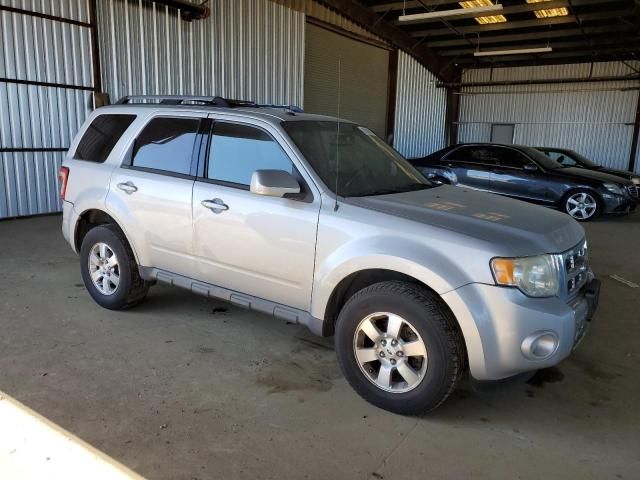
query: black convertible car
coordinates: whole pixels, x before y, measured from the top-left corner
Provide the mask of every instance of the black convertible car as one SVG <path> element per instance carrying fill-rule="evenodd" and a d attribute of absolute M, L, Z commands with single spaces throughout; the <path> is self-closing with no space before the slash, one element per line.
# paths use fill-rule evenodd
<path fill-rule="evenodd" d="M 564 166 L 584 168 L 610 174 L 630 180 L 637 185 L 640 185 L 640 175 L 634 173 L 630 171 L 608 168 L 597 164 L 578 153 L 573 150 L 553 147 L 535 147 L 540 151 L 554 160 Z"/>
<path fill-rule="evenodd" d="M 578 221 L 588 221 L 603 213 L 624 213 L 634 210 L 639 200 L 638 186 L 630 180 L 595 170 L 573 167 L 566 167 L 553 160 L 535 148 L 515 145 L 487 144 L 461 144 L 445 148 L 426 157 L 408 160 L 430 180 L 499 194 L 562 209 Z"/>

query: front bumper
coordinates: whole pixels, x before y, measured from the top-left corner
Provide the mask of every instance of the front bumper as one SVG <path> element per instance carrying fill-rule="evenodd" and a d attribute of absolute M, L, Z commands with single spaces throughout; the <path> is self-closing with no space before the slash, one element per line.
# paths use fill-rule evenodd
<path fill-rule="evenodd" d="M 483 284 L 470 284 L 442 295 L 460 324 L 466 343 L 470 372 L 474 379 L 480 381 L 499 380 L 527 372 L 555 365 L 568 356 L 584 336 L 598 303 L 600 282 L 594 279 L 585 285 L 578 296 L 568 304 L 559 298 L 534 298 L 528 297 L 516 289 Z M 541 345 L 553 348 L 537 348 Z"/>
<path fill-rule="evenodd" d="M 618 195 L 606 193 L 602 194 L 603 206 L 603 213 L 628 213 L 635 210 L 640 202 L 640 199 L 632 197 L 628 194 L 622 195 Z"/>

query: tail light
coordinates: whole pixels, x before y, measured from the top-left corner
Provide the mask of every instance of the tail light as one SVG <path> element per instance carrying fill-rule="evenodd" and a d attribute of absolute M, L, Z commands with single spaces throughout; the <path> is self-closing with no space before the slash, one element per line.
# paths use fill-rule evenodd
<path fill-rule="evenodd" d="M 69 174 L 69 168 L 67 167 L 62 166 L 59 171 L 59 175 L 58 176 L 60 183 L 60 194 L 62 199 L 65 200 L 67 185 Z"/>

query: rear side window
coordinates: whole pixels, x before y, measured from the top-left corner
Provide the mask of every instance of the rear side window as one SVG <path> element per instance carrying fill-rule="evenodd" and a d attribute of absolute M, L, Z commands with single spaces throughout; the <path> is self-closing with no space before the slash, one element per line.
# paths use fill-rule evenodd
<path fill-rule="evenodd" d="M 164 172 L 186 175 L 190 175 L 194 148 L 199 131 L 200 119 L 188 118 L 178 118 L 160 117 L 150 121 L 141 132 L 135 142 L 132 160 L 132 167 L 156 170 Z"/>
<path fill-rule="evenodd" d="M 133 122 L 137 115 L 119 114 L 104 114 L 96 117 L 91 123 L 80 141 L 75 153 L 74 159 L 90 161 L 100 163 L 104 162 L 107 158 L 115 145 L 122 135 Z"/>
<path fill-rule="evenodd" d="M 237 184 L 246 186 L 250 185 L 252 175 L 255 170 L 262 169 L 269 169 L 284 170 L 293 174 L 293 164 L 277 142 L 272 139 L 266 132 L 257 128 L 227 123 L 215 123 L 213 137 L 208 166 L 207 176 L 209 179 Z"/>
<path fill-rule="evenodd" d="M 498 159 L 495 150 L 489 147 L 463 147 L 456 150 L 449 155 L 446 160 L 490 166 L 498 164 Z"/>

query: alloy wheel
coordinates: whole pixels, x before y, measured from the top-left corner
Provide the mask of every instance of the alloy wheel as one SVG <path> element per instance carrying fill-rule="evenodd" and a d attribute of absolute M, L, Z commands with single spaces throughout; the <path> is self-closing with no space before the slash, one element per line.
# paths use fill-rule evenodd
<path fill-rule="evenodd" d="M 567 213 L 577 220 L 585 220 L 590 218 L 597 212 L 597 202 L 593 196 L 585 192 L 580 192 L 572 195 L 567 199 L 566 208 Z"/>
<path fill-rule="evenodd" d="M 365 377 L 380 389 L 393 393 L 404 393 L 416 388 L 424 378 L 427 368 L 428 360 L 426 347 L 424 342 L 413 325 L 398 315 L 387 312 L 378 312 L 367 316 L 360 322 L 354 333 L 353 346 L 355 358 Z"/>
<path fill-rule="evenodd" d="M 89 272 L 93 284 L 100 293 L 104 295 L 112 295 L 117 290 L 120 280 L 120 270 L 118 260 L 112 249 L 106 243 L 101 242 L 94 244 L 90 251 L 88 260 Z"/>

